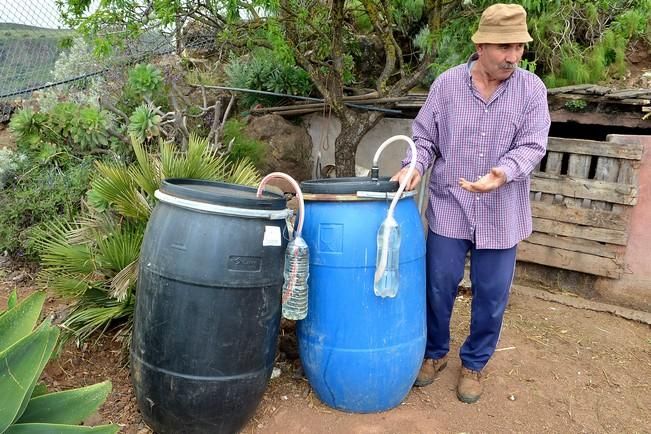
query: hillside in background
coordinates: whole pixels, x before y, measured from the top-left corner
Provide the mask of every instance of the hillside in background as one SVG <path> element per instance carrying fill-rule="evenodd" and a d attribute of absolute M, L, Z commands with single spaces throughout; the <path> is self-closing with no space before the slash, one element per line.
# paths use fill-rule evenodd
<path fill-rule="evenodd" d="M 69 30 L 48 29 L 20 24 L 0 23 L 0 96 L 42 84 L 50 80 L 53 67 L 62 50 L 61 42 L 73 33 Z"/>

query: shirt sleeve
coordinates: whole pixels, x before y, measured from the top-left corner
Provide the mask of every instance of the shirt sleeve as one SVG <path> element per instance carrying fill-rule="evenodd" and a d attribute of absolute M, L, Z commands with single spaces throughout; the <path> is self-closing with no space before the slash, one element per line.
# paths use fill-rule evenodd
<path fill-rule="evenodd" d="M 426 100 L 412 124 L 412 138 L 416 146 L 416 163 L 415 167 L 422 176 L 425 172 L 433 163 L 438 152 L 438 130 L 436 120 L 438 109 L 438 81 L 435 81 L 430 90 Z M 402 167 L 408 166 L 413 158 L 411 148 L 408 148 L 406 156 L 402 161 Z"/>
<path fill-rule="evenodd" d="M 547 90 L 541 81 L 536 91 L 532 96 L 525 112 L 523 122 L 516 134 L 511 147 L 499 160 L 498 165 L 506 174 L 507 182 L 523 180 L 527 178 L 546 153 L 548 135 L 551 122 L 547 101 Z"/>

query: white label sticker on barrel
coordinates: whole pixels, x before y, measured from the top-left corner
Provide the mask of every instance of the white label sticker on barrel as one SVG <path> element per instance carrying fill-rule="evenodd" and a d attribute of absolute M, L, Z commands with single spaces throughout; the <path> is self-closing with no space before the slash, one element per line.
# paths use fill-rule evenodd
<path fill-rule="evenodd" d="M 265 230 L 263 240 L 263 246 L 281 246 L 282 244 L 281 232 L 280 227 L 276 226 L 265 226 Z"/>

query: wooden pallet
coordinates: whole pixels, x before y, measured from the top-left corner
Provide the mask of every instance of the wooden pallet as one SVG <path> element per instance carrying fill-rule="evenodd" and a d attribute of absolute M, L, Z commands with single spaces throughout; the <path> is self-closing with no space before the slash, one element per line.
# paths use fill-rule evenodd
<path fill-rule="evenodd" d="M 644 147 L 636 144 L 623 145 L 607 142 L 549 137 L 546 156 L 531 177 L 531 200 L 534 232 L 531 237 L 520 244 L 518 251 L 518 260 L 618 279 L 624 271 L 623 256 L 628 238 L 628 230 L 631 209 L 637 202 L 637 175 Z"/>

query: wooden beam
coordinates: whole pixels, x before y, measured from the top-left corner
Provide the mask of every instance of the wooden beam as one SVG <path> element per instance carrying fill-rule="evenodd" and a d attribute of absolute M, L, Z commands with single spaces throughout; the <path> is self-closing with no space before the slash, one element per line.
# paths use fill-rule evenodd
<path fill-rule="evenodd" d="M 597 228 L 561 222 L 554 220 L 542 219 L 533 217 L 533 228 L 535 231 L 554 235 L 558 235 L 619 245 L 627 245 L 628 233 L 623 231 L 609 229 Z"/>
<path fill-rule="evenodd" d="M 571 251 L 586 253 L 598 256 L 614 259 L 624 254 L 625 247 L 577 238 L 558 236 L 537 232 L 533 232 L 527 239 L 529 243 L 551 247 L 555 247 Z"/>
<path fill-rule="evenodd" d="M 571 139 L 555 137 L 548 137 L 547 151 L 571 153 L 575 154 L 590 155 L 623 159 L 641 160 L 644 150 L 644 146 L 640 144 L 626 144 L 626 145 L 600 141 L 577 139 Z"/>
<path fill-rule="evenodd" d="M 620 126 L 634 128 L 651 128 L 651 119 L 643 120 L 641 112 L 634 112 L 602 113 L 598 112 L 582 113 L 571 112 L 564 110 L 550 110 L 550 113 L 552 122 L 574 122 L 586 125 L 599 125 Z"/>
<path fill-rule="evenodd" d="M 558 176 L 539 172 L 534 174 L 531 180 L 531 190 L 554 194 L 559 194 L 569 198 L 576 198 L 597 200 L 627 205 L 636 205 L 638 190 L 635 186 L 602 181 L 598 181 L 586 179 L 576 179 L 566 176 Z"/>
<path fill-rule="evenodd" d="M 559 268 L 612 278 L 620 278 L 623 271 L 621 266 L 614 259 L 608 258 L 546 246 L 534 244 L 523 240 L 518 246 L 517 253 L 517 259 L 521 261 L 535 263 L 553 267 Z"/>
<path fill-rule="evenodd" d="M 593 209 L 575 208 L 567 207 L 563 205 L 554 205 L 535 202 L 531 202 L 532 210 L 532 215 L 536 217 L 581 225 L 624 231 L 628 225 L 628 215 Z"/>
<path fill-rule="evenodd" d="M 574 85 L 555 88 L 549 89 L 547 91 L 548 95 L 553 95 L 558 94 L 575 91 L 576 90 L 583 90 L 591 88 L 595 86 L 594 84 L 583 84 L 579 85 Z"/>

